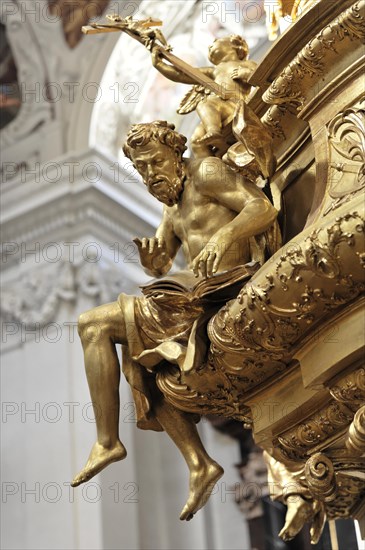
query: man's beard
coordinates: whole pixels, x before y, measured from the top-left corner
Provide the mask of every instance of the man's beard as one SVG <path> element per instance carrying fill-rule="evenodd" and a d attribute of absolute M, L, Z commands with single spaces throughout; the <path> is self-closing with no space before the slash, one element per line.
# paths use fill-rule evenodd
<path fill-rule="evenodd" d="M 163 187 L 160 191 L 157 187 L 154 191 L 153 186 L 150 187 L 150 192 L 161 202 L 171 207 L 178 202 L 184 186 L 185 175 L 184 170 L 180 169 L 175 178 L 172 179 L 168 177 L 164 176 L 159 177 L 154 180 L 160 182 Z"/>

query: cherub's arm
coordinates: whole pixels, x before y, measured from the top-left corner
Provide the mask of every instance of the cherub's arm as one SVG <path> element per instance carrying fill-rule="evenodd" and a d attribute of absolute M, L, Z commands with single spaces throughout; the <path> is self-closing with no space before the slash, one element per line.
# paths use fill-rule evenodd
<path fill-rule="evenodd" d="M 247 82 L 255 70 L 257 66 L 256 62 L 250 61 L 245 61 L 239 64 L 238 64 L 236 68 L 234 69 L 233 70 L 231 74 L 231 78 L 235 80 L 239 80 L 245 83 L 247 83 Z"/>
<path fill-rule="evenodd" d="M 277 211 L 263 193 L 253 184 L 231 170 L 218 158 L 213 157 L 204 160 L 201 164 L 199 171 L 199 179 L 197 191 L 211 198 L 237 214 L 233 220 L 219 228 L 193 262 L 193 269 L 196 275 L 201 268 L 200 263 L 204 264 L 204 271 L 209 276 L 215 273 L 226 250 L 235 242 L 263 233 L 272 225 L 277 216 Z"/>
<path fill-rule="evenodd" d="M 177 253 L 181 243 L 174 233 L 173 226 L 171 219 L 167 212 L 166 208 L 164 208 L 163 217 L 154 237 L 150 238 L 136 239 L 134 241 L 137 245 L 139 251 L 141 264 L 149 275 L 156 276 L 160 276 L 166 274 L 171 268 L 174 259 Z"/>
<path fill-rule="evenodd" d="M 188 76 L 183 72 L 174 66 L 166 63 L 163 61 L 163 57 L 161 55 L 159 46 L 154 46 L 152 52 L 152 63 L 155 68 L 168 79 L 175 82 L 193 85 L 197 83 L 194 79 Z M 213 68 L 209 67 L 195 69 L 200 71 L 209 77 L 213 78 Z"/>

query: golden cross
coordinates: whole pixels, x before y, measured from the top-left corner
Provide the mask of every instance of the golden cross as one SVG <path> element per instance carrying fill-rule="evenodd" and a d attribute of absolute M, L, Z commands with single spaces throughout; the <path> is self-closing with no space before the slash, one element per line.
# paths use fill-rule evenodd
<path fill-rule="evenodd" d="M 227 99 L 228 96 L 222 87 L 213 80 L 198 69 L 193 67 L 176 56 L 171 53 L 171 48 L 167 43 L 165 38 L 159 29 L 154 30 L 153 27 L 158 27 L 162 25 L 161 21 L 150 18 L 143 20 L 134 20 L 130 17 L 123 19 L 117 15 L 107 15 L 106 17 L 113 23 L 107 24 L 94 23 L 90 25 L 81 27 L 84 34 L 96 34 L 110 32 L 124 32 L 150 50 L 154 45 L 155 41 L 160 41 L 159 50 L 162 56 L 175 67 L 179 69 L 196 83 L 205 87 L 223 99 Z"/>

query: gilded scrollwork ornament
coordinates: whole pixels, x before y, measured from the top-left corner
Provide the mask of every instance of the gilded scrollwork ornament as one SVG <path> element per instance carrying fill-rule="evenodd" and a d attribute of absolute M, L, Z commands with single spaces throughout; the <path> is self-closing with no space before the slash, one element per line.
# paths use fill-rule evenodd
<path fill-rule="evenodd" d="M 325 455 L 321 453 L 316 453 L 308 459 L 305 465 L 305 476 L 308 487 L 311 493 L 315 499 L 326 502 L 331 502 L 336 498 L 337 490 L 337 486 L 334 467 L 330 459 Z"/>
<path fill-rule="evenodd" d="M 112 462 L 125 459 L 126 451 L 119 437 L 118 422 L 119 401 L 118 386 L 120 368 L 115 345 L 123 345 L 123 372 L 133 391 L 137 412 L 137 427 L 167 432 L 181 451 L 190 471 L 189 497 L 179 518 L 189 521 L 206 502 L 223 470 L 205 451 L 194 423 L 204 414 L 214 414 L 236 419 L 253 428 L 267 452 L 269 468 L 277 479 L 288 513 L 281 535 L 286 541 L 296 535 L 306 521 L 312 521 L 311 538 L 317 543 L 326 518 L 350 515 L 363 491 L 358 483 L 362 469 L 358 458 L 364 444 L 363 371 L 347 356 L 346 373 L 340 374 L 342 357 L 324 373 L 318 368 L 314 380 L 305 380 L 302 355 L 318 347 L 325 353 L 315 334 L 341 317 L 350 318 L 355 305 L 364 292 L 364 211 L 357 192 L 364 184 L 364 112 L 360 104 L 350 102 L 323 124 L 334 169 L 338 171 L 339 158 L 343 158 L 342 175 L 338 182 L 324 180 L 323 188 L 335 205 L 283 246 L 275 209 L 268 197 L 271 178 L 281 169 L 274 146 L 279 140 L 283 148 L 289 137 L 281 124 L 288 113 L 296 122 L 314 84 L 328 76 L 330 63 L 334 63 L 351 44 L 358 46 L 364 36 L 362 11 L 365 0 L 360 0 L 311 34 L 312 38 L 290 63 L 283 64 L 262 99 L 271 106 L 261 119 L 249 105 L 249 78 L 255 67 L 247 59 L 247 44 L 238 36 L 217 39 L 210 49 L 211 68 L 194 68 L 175 56 L 154 19 L 139 21 L 110 15 L 108 24 L 92 24 L 85 33 L 122 31 L 151 51 L 153 65 L 169 79 L 194 85 L 178 110 L 183 113 L 196 109 L 202 121 L 192 141 L 195 158 L 184 158 L 187 139 L 164 120 L 132 126 L 123 150 L 140 174 L 149 192 L 164 205 L 162 220 L 154 236 L 135 239 L 143 268 L 158 279 L 143 287 L 141 296 L 119 295 L 118 300 L 85 313 L 80 317 L 79 326 L 92 401 L 104 413 L 97 420 L 98 438 L 82 471 L 73 479 L 73 487 L 84 483 Z M 255 419 L 254 406 L 264 394 L 267 399 L 282 392 L 287 401 L 291 382 L 305 408 L 295 403 L 295 415 L 287 411 L 277 418 Z M 168 275 L 180 246 L 186 259 L 187 271 Z M 102 331 L 97 344 L 86 337 L 96 322 Z M 225 93 L 223 83 L 234 80 L 236 85 L 232 94 Z M 287 158 L 300 146 L 301 126 Z M 290 494 L 284 495 L 285 485 L 292 482 Z M 353 164 L 353 173 L 344 165 Z M 267 195 L 261 189 L 265 182 Z"/>
<path fill-rule="evenodd" d="M 336 384 L 329 388 L 331 394 L 337 401 L 345 403 L 349 407 L 355 407 L 356 411 L 360 404 L 365 401 L 365 368 L 359 368 L 337 381 Z"/>
<path fill-rule="evenodd" d="M 320 77 L 328 66 L 328 59 L 338 57 L 343 47 L 340 43 L 348 41 L 351 48 L 351 41 L 363 41 L 365 34 L 364 27 L 364 1 L 360 0 L 346 10 L 331 23 L 322 29 L 301 51 L 274 81 L 263 95 L 264 101 L 272 105 L 289 104 L 295 104 L 300 112 L 306 100 L 306 87 L 304 83 L 306 77 L 310 79 Z"/>
<path fill-rule="evenodd" d="M 336 115 L 328 125 L 327 130 L 328 135 L 329 157 L 329 176 L 328 194 L 332 201 L 324 208 L 324 215 L 326 215 L 346 202 L 350 201 L 353 196 L 362 191 L 365 185 L 365 116 L 364 103 L 365 99 L 361 99 L 357 104 Z"/>
<path fill-rule="evenodd" d="M 282 434 L 278 438 L 278 442 L 287 456 L 293 459 L 303 458 L 308 455 L 312 448 L 317 448 L 319 444 L 326 442 L 328 438 L 332 436 L 348 426 L 353 417 L 353 412 L 349 409 L 344 404 L 333 401 L 324 408 L 311 416 L 298 426 Z"/>
<path fill-rule="evenodd" d="M 351 424 L 349 428 L 347 437 L 345 443 L 347 449 L 355 455 L 362 455 L 365 451 L 365 406 L 362 406 L 356 413 Z"/>

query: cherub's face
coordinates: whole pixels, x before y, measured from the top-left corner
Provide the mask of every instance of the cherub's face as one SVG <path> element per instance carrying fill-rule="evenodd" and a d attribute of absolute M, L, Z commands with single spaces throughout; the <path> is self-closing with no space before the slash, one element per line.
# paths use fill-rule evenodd
<path fill-rule="evenodd" d="M 211 62 L 216 65 L 221 62 L 223 58 L 224 58 L 228 55 L 234 59 L 238 59 L 237 53 L 235 48 L 232 44 L 229 38 L 222 38 L 220 39 L 216 39 L 213 43 L 208 50 L 208 57 Z"/>
<path fill-rule="evenodd" d="M 168 206 L 172 206 L 178 202 L 183 188 L 183 162 L 173 148 L 155 141 L 151 142 L 132 151 L 131 156 L 134 164 L 141 176 L 150 193 L 160 201 Z"/>

